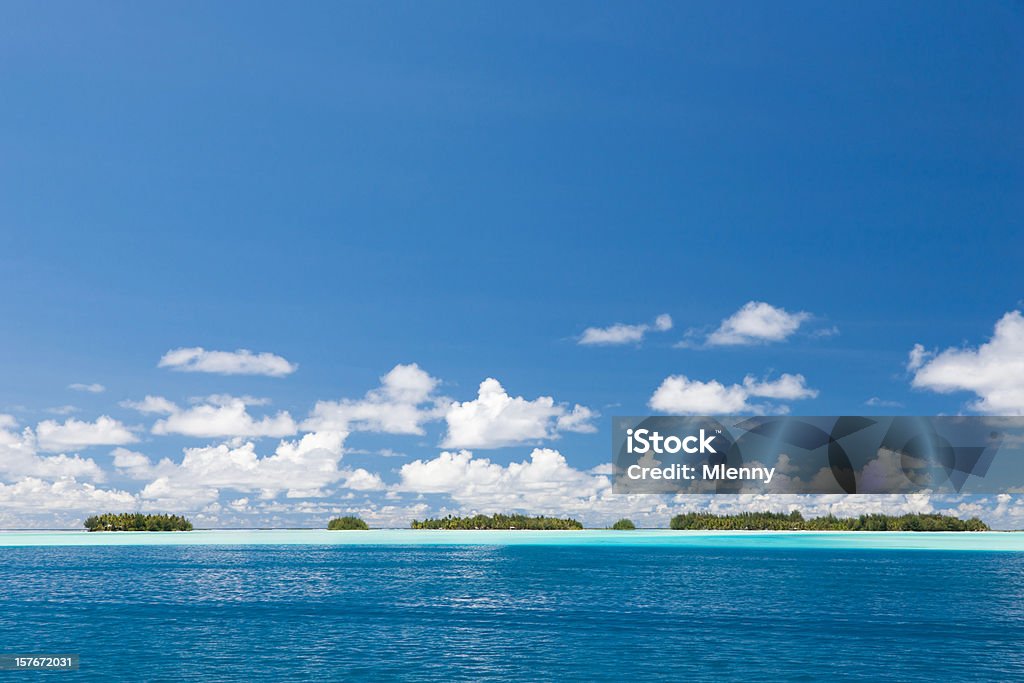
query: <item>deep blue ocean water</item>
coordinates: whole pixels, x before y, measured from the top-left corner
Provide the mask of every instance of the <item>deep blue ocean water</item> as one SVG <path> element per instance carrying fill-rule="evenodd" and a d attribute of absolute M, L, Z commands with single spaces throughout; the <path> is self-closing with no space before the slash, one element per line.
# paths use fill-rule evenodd
<path fill-rule="evenodd" d="M 562 545 L 198 545 L 106 546 L 87 547 L 0 547 L 0 652 L 79 653 L 79 672 L 0 672 L 0 679 L 189 681 L 394 680 L 478 681 L 622 680 L 1008 680 L 1024 678 L 1024 553 L 872 549 Z"/>

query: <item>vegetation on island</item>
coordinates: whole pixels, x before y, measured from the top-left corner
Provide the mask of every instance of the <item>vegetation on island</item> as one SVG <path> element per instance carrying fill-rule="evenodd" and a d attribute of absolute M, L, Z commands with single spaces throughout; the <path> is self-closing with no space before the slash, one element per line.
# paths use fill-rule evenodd
<path fill-rule="evenodd" d="M 675 530 L 770 530 L 774 531 L 797 530 L 820 531 L 990 531 L 988 525 L 976 517 L 964 520 L 952 516 L 937 514 L 907 514 L 896 516 L 877 514 L 865 514 L 858 517 L 842 518 L 829 515 L 806 520 L 798 510 L 788 514 L 768 512 L 745 512 L 733 515 L 717 515 L 709 513 L 694 512 L 678 515 L 671 520 L 670 527 Z"/>
<path fill-rule="evenodd" d="M 107 513 L 88 517 L 84 522 L 84 526 L 89 532 L 100 531 L 189 531 L 193 530 L 193 524 L 183 516 L 164 514 L 123 513 L 119 514 Z"/>
<path fill-rule="evenodd" d="M 583 528 L 582 524 L 574 519 L 565 519 L 541 516 L 530 516 L 519 514 L 504 514 L 482 515 L 467 517 L 454 517 L 450 515 L 442 518 L 419 520 L 412 520 L 411 529 L 508 530 L 512 529 L 521 530 L 577 530 Z"/>
<path fill-rule="evenodd" d="M 614 530 L 635 530 L 636 528 L 635 524 L 631 520 L 627 518 L 623 518 L 614 523 L 611 529 Z"/>
<path fill-rule="evenodd" d="M 368 524 L 360 518 L 355 516 L 345 516 L 332 519 L 328 522 L 327 530 L 368 530 Z"/>

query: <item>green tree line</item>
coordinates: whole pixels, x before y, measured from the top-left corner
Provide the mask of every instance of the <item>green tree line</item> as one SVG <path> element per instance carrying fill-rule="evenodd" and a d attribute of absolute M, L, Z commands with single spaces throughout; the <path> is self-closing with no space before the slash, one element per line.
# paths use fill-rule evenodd
<path fill-rule="evenodd" d="M 717 515 L 710 513 L 694 512 L 678 515 L 671 520 L 670 527 L 676 530 L 802 530 L 821 531 L 832 530 L 855 531 L 989 531 L 989 527 L 977 517 L 964 520 L 951 516 L 938 514 L 907 514 L 896 516 L 877 514 L 867 514 L 856 517 L 843 518 L 829 515 L 806 520 L 798 510 L 790 513 L 756 512 L 745 512 L 733 515 Z"/>
<path fill-rule="evenodd" d="M 368 530 L 368 524 L 360 518 L 355 516 L 345 516 L 332 519 L 328 522 L 327 530 Z"/>
<path fill-rule="evenodd" d="M 537 530 L 559 530 L 582 529 L 582 524 L 574 519 L 565 519 L 541 516 L 528 516 L 520 514 L 504 514 L 482 515 L 467 517 L 456 517 L 449 515 L 442 518 L 426 519 L 421 521 L 413 520 L 410 528 L 417 529 L 465 529 L 470 530 L 477 529 L 500 530 L 516 529 Z"/>
<path fill-rule="evenodd" d="M 84 522 L 84 526 L 89 532 L 98 531 L 191 531 L 193 527 L 192 523 L 184 517 L 178 515 L 160 514 L 125 513 L 117 514 L 109 513 L 88 517 Z"/>

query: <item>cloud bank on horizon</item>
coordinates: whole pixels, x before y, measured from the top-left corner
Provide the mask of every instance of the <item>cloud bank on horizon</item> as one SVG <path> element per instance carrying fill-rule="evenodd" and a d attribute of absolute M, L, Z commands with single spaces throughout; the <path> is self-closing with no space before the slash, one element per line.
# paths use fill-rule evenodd
<path fill-rule="evenodd" d="M 563 435 L 574 434 L 599 452 L 606 444 L 597 436 L 599 411 L 578 402 L 510 394 L 495 377 L 481 381 L 474 397 L 459 401 L 440 392 L 445 383 L 414 363 L 396 365 L 360 398 L 315 400 L 304 418 L 270 408 L 270 399 L 222 394 L 192 397 L 183 404 L 155 394 L 123 399 L 117 406 L 149 422 L 140 424 L 102 414 L 92 419 L 47 419 L 26 427 L 16 415 L 0 414 L 0 523 L 4 526 L 64 525 L 99 508 L 187 511 L 204 524 L 263 524 L 342 513 L 357 513 L 376 523 L 405 526 L 410 518 L 456 511 L 518 510 L 579 517 L 593 525 L 626 515 L 656 525 L 681 510 L 800 509 L 813 513 L 856 514 L 867 511 L 947 511 L 957 514 L 979 514 L 998 524 L 1024 523 L 1024 502 L 1004 495 L 973 502 L 937 496 L 741 496 L 731 498 L 612 494 L 607 466 L 580 467 L 557 446 Z M 1024 415 L 1024 316 L 1012 310 L 997 321 L 990 339 L 976 346 L 929 351 L 919 342 L 909 352 L 909 384 L 914 390 L 975 396 L 955 401 L 961 411 Z M 784 414 L 792 401 L 812 401 L 829 388 L 812 388 L 801 373 L 749 374 L 734 383 L 673 373 L 652 388 L 647 407 L 664 414 Z M 347 457 L 364 451 L 346 446 L 354 433 L 389 439 L 417 439 L 417 450 L 439 449 L 436 455 L 414 458 L 392 469 L 347 464 Z M 221 376 L 237 359 L 250 375 L 254 358 L 266 359 L 276 378 L 284 368 L 278 355 L 189 350 L 188 358 L 217 358 L 210 371 Z M 736 314 L 722 322 L 731 335 L 789 336 L 799 325 L 772 322 L 772 330 L 736 321 Z M 503 463 L 478 452 L 527 448 L 527 458 Z M 763 322 L 765 309 L 747 304 L 737 315 L 751 310 Z M 184 438 L 187 444 L 169 448 L 163 441 Z M 866 405 L 880 405 L 873 396 Z M 421 440 L 433 434 L 434 444 Z"/>

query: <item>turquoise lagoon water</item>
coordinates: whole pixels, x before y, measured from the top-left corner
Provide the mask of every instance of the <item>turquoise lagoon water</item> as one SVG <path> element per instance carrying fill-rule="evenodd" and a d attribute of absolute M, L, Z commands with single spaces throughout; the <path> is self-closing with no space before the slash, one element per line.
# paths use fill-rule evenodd
<path fill-rule="evenodd" d="M 0 531 L 0 546 L 217 545 L 558 545 L 585 546 L 658 546 L 681 547 L 790 548 L 911 549 L 998 551 L 1024 552 L 1024 532 L 926 532 L 802 532 L 637 530 L 628 532 L 605 530 L 559 531 L 498 531 L 382 529 L 366 531 L 335 531 L 300 529 L 246 529 L 242 530 L 202 530 L 190 532 L 139 532 L 93 533 L 82 531 Z"/>
<path fill-rule="evenodd" d="M 0 653 L 79 653 L 80 669 L 74 672 L 0 672 L 0 678 L 114 681 L 316 681 L 783 680 L 1015 680 L 1024 674 L 1024 533 L 911 534 L 895 533 L 632 532 L 282 531 L 158 533 L 0 532 Z"/>

